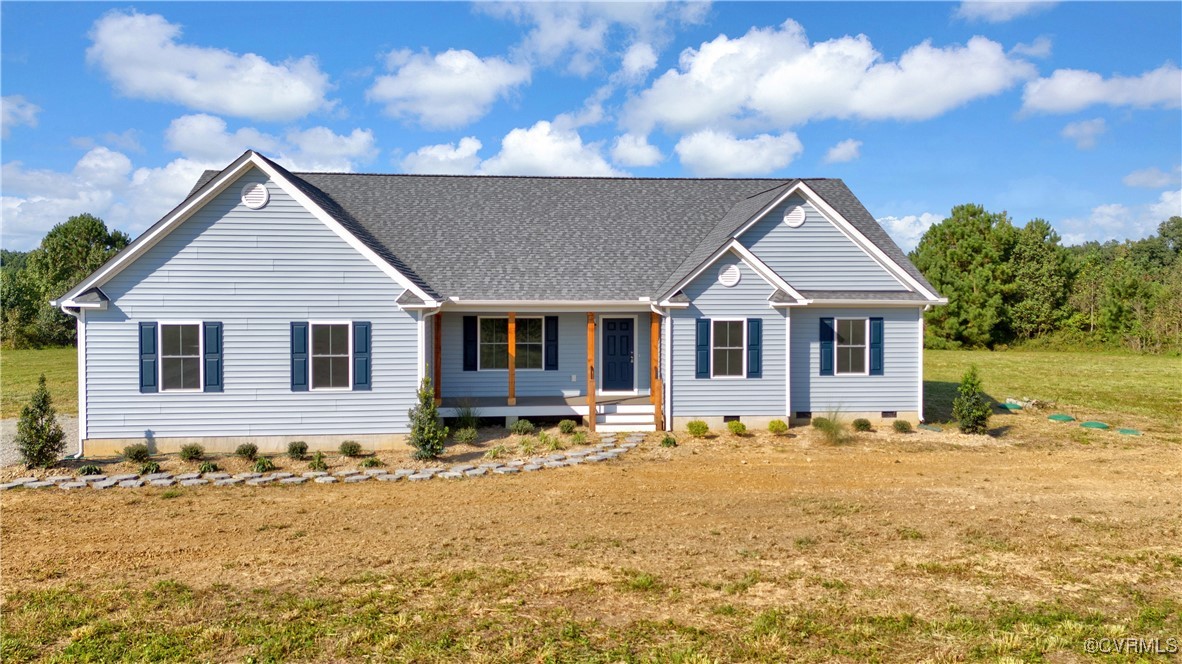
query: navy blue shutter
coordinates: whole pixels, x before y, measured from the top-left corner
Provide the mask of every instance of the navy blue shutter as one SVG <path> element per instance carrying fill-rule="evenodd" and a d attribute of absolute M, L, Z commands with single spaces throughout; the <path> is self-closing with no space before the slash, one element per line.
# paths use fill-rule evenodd
<path fill-rule="evenodd" d="M 834 339 L 835 335 L 834 326 L 834 318 L 820 318 L 820 375 L 825 376 L 830 376 L 834 375 Z"/>
<path fill-rule="evenodd" d="M 710 378 L 710 325 L 711 321 L 708 319 L 696 319 L 696 371 L 695 378 L 701 379 L 706 378 Z"/>
<path fill-rule="evenodd" d="M 558 369 L 558 316 L 545 316 L 544 321 L 544 370 L 555 371 Z"/>
<path fill-rule="evenodd" d="M 873 376 L 880 376 L 884 374 L 884 361 L 883 348 L 884 344 L 883 323 L 883 318 L 880 317 L 876 318 L 870 318 L 870 361 L 869 374 Z"/>
<path fill-rule="evenodd" d="M 371 391 L 371 322 L 353 322 L 353 390 Z"/>
<path fill-rule="evenodd" d="M 291 391 L 309 391 L 309 378 L 308 369 L 309 361 L 308 336 L 309 326 L 308 322 L 291 322 Z"/>
<path fill-rule="evenodd" d="M 224 388 L 223 383 L 223 338 L 221 322 L 203 322 L 204 344 L 204 392 L 222 392 Z"/>
<path fill-rule="evenodd" d="M 762 378 L 762 319 L 758 318 L 749 318 L 747 321 L 747 378 Z"/>
<path fill-rule="evenodd" d="M 463 316 L 463 371 L 476 371 L 478 362 L 477 345 L 477 316 Z"/>
<path fill-rule="evenodd" d="M 144 393 L 153 393 L 158 392 L 157 376 L 158 375 L 157 322 L 139 322 L 139 352 L 140 356 L 139 377 L 139 392 Z"/>

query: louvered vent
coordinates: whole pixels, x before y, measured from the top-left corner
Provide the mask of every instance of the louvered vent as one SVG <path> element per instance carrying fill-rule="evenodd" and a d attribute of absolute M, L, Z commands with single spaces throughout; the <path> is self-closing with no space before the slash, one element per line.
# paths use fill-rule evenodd
<path fill-rule="evenodd" d="M 720 284 L 726 287 L 733 287 L 739 283 L 741 274 L 738 266 L 732 264 L 721 269 L 718 275 L 718 280 Z"/>
<path fill-rule="evenodd" d="M 261 183 L 252 183 L 244 186 L 241 193 L 241 201 L 248 208 L 257 210 L 266 206 L 269 200 L 269 192 L 265 185 Z"/>
<path fill-rule="evenodd" d="M 799 205 L 794 205 L 786 209 L 783 218 L 785 224 L 792 228 L 796 228 L 804 224 L 806 215 L 804 207 Z"/>

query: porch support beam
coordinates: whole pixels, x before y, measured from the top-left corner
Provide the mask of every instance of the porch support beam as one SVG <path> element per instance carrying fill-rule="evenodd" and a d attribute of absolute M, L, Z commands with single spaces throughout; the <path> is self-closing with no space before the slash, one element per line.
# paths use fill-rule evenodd
<path fill-rule="evenodd" d="M 442 400 L 442 386 L 441 381 L 442 377 L 441 360 L 442 334 L 442 311 L 433 315 L 433 360 L 434 388 L 435 402 L 437 406 L 441 404 Z"/>
<path fill-rule="evenodd" d="M 595 313 L 587 312 L 587 393 L 586 397 L 588 409 L 588 428 L 591 433 L 595 433 L 597 416 L 596 398 L 595 358 L 596 324 Z"/>
<path fill-rule="evenodd" d="M 659 371 L 661 316 L 655 312 L 650 312 L 650 386 L 651 402 L 654 407 L 654 420 L 657 430 L 664 430 L 663 421 L 663 382 Z"/>
<path fill-rule="evenodd" d="M 515 384 L 516 328 L 515 312 L 508 312 L 508 393 L 507 404 L 510 406 L 516 405 Z"/>

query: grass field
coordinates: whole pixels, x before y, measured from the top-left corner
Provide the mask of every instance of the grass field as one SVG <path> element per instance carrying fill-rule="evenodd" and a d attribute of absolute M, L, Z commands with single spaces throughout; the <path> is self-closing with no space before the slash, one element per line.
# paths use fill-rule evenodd
<path fill-rule="evenodd" d="M 27 350 L 0 350 L 0 418 L 10 418 L 19 416 L 21 408 L 26 404 L 37 385 L 39 376 L 45 374 L 54 406 L 59 413 L 73 415 L 77 413 L 77 355 L 74 347 Z"/>

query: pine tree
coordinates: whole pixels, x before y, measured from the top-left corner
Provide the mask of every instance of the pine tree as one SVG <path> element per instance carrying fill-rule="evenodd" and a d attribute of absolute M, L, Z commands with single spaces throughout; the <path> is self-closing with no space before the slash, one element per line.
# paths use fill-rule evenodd
<path fill-rule="evenodd" d="M 438 457 L 444 452 L 444 443 L 449 434 L 448 428 L 441 425 L 434 397 L 434 393 L 429 376 L 424 376 L 418 394 L 418 403 L 408 411 L 411 426 L 410 443 L 415 449 L 414 458 L 419 459 L 433 459 Z"/>
<path fill-rule="evenodd" d="M 977 369 L 974 364 L 964 375 L 958 389 L 958 394 L 953 403 L 953 416 L 958 422 L 958 428 L 962 433 L 973 434 L 986 433 L 989 418 L 991 413 L 990 406 L 981 386 Z"/>
<path fill-rule="evenodd" d="M 1012 305 L 1010 309 L 1012 328 L 1019 338 L 1030 339 L 1056 330 L 1067 317 L 1066 303 L 1071 274 L 1066 251 L 1059 245 L 1060 237 L 1047 221 L 1034 219 L 1018 232 L 1011 260 L 1013 282 L 1015 286 Z"/>
<path fill-rule="evenodd" d="M 19 452 L 28 467 L 50 467 L 60 459 L 65 447 L 65 435 L 61 426 L 57 423 L 55 410 L 46 383 L 46 375 L 42 374 L 28 405 L 23 406 L 17 428 L 16 444 Z"/>

